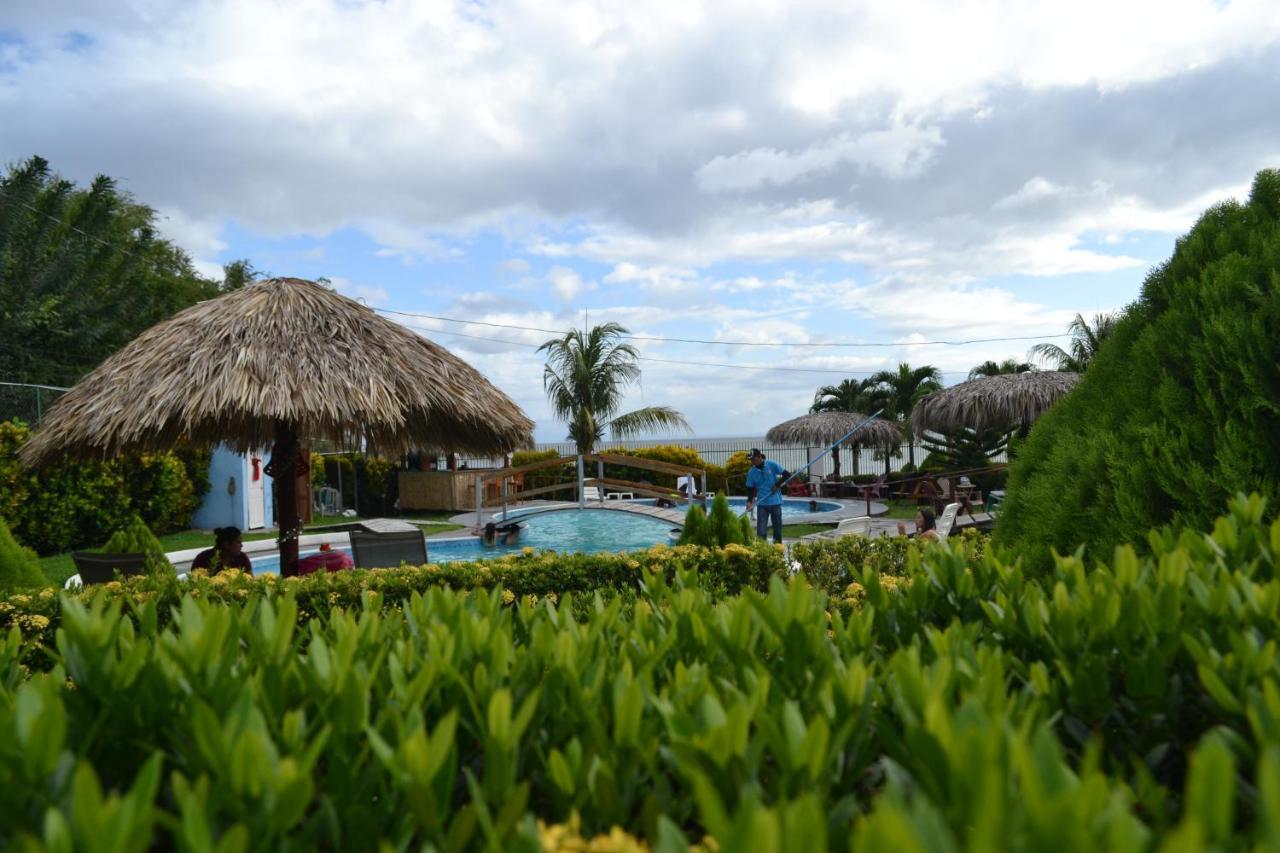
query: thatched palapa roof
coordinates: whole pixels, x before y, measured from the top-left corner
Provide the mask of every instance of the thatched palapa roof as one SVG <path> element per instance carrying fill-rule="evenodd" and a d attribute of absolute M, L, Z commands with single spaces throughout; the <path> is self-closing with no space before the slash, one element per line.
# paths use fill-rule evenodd
<path fill-rule="evenodd" d="M 770 443 L 782 445 L 829 446 L 841 439 L 869 416 L 850 412 L 821 412 L 801 416 L 772 427 L 765 435 Z M 867 423 L 843 445 L 850 447 L 897 447 L 904 439 L 901 430 L 892 422 L 877 418 Z"/>
<path fill-rule="evenodd" d="M 915 404 L 912 414 L 913 429 L 918 435 L 924 431 L 946 432 L 961 428 L 1010 430 L 1030 424 L 1073 388 L 1080 377 L 1076 373 L 1053 371 L 1032 371 L 978 378 L 926 395 Z"/>
<path fill-rule="evenodd" d="M 63 457 L 107 457 L 126 452 L 226 443 L 242 451 L 270 446 L 280 424 L 301 437 L 350 443 L 364 440 L 381 452 L 396 453 L 435 446 L 475 453 L 500 453 L 531 445 L 532 423 L 515 403 L 468 364 L 432 342 L 315 282 L 284 278 L 260 282 L 194 306 L 150 328 L 90 373 L 51 407 L 43 425 L 21 451 L 22 462 L 32 466 Z"/>

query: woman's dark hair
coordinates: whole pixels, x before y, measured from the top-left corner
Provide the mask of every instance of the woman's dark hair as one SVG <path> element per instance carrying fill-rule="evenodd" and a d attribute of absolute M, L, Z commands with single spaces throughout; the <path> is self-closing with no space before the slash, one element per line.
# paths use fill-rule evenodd
<path fill-rule="evenodd" d="M 928 508 L 922 508 L 918 510 L 918 514 L 922 517 L 924 522 L 923 527 L 924 531 L 934 530 L 936 527 L 936 519 L 933 510 Z"/>
<path fill-rule="evenodd" d="M 215 528 L 213 532 L 215 537 L 215 547 L 221 547 L 242 538 L 240 529 L 234 526 L 226 526 L 228 527 Z"/>

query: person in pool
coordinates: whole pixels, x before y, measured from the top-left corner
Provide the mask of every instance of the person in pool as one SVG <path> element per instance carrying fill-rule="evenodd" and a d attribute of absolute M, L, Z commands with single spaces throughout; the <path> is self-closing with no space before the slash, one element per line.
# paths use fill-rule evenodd
<path fill-rule="evenodd" d="M 495 547 L 499 543 L 510 546 L 515 544 L 518 539 L 520 531 L 518 523 L 508 523 L 500 526 L 493 522 L 487 522 L 481 536 L 483 544 L 489 547 Z"/>
<path fill-rule="evenodd" d="M 942 540 L 936 528 L 936 518 L 933 511 L 927 508 L 922 508 L 917 511 L 915 518 L 915 531 L 911 536 L 917 539 L 936 542 Z M 899 536 L 908 536 L 904 523 L 898 523 Z"/>
<path fill-rule="evenodd" d="M 192 562 L 191 569 L 205 569 L 213 576 L 225 569 L 233 568 L 241 570 L 250 575 L 253 574 L 252 565 L 248 556 L 243 552 L 241 531 L 233 526 L 214 529 L 215 546 L 200 552 Z"/>

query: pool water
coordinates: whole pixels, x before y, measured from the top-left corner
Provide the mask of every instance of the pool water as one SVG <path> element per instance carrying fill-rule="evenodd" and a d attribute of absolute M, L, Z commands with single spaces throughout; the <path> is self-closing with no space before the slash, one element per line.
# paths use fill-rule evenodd
<path fill-rule="evenodd" d="M 518 553 L 526 547 L 542 550 L 590 553 L 644 549 L 661 542 L 667 542 L 670 524 L 652 518 L 615 511 L 587 509 L 560 511 L 535 516 L 521 522 L 528 525 L 514 546 L 484 547 L 476 537 L 435 540 L 428 540 L 428 561 L 442 563 Z M 274 553 L 252 558 L 254 574 L 279 574 L 279 556 Z M 299 555 L 305 557 L 318 551 L 309 549 Z"/>

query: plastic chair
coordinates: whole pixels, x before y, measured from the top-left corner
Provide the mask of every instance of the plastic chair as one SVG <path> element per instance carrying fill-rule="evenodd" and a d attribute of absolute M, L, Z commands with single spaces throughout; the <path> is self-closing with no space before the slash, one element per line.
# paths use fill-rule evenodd
<path fill-rule="evenodd" d="M 142 553 L 108 553 L 76 552 L 71 556 L 79 574 L 82 584 L 86 585 L 103 583 L 114 580 L 117 571 L 123 576 L 141 575 L 146 573 L 146 555 Z"/>
<path fill-rule="evenodd" d="M 355 568 L 382 568 L 397 567 L 404 563 L 412 565 L 424 565 L 427 561 L 427 548 L 425 538 L 420 530 L 413 531 L 376 533 L 364 531 L 351 531 L 349 535 L 352 548 L 352 556 Z"/>

